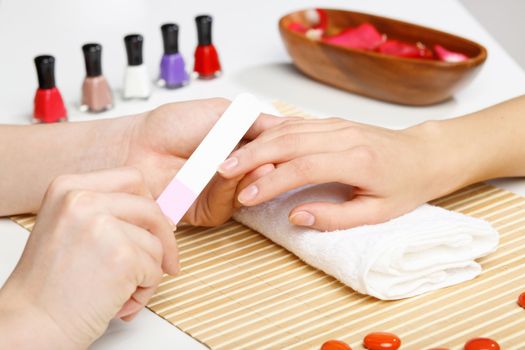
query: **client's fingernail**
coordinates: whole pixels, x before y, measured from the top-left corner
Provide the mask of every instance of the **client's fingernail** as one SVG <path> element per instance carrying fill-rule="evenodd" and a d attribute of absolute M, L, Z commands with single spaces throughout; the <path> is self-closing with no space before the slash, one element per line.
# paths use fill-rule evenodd
<path fill-rule="evenodd" d="M 315 218 L 311 213 L 304 211 L 299 211 L 290 216 L 289 220 L 292 224 L 300 226 L 312 226 L 315 222 Z"/>
<path fill-rule="evenodd" d="M 239 162 L 238 163 L 238 159 L 235 157 L 231 157 L 224 161 L 219 167 L 219 171 L 222 172 L 230 170 L 237 166 Z"/>
<path fill-rule="evenodd" d="M 241 191 L 238 196 L 238 201 L 243 204 L 246 202 L 253 200 L 257 195 L 259 191 L 256 185 L 251 185 Z"/>

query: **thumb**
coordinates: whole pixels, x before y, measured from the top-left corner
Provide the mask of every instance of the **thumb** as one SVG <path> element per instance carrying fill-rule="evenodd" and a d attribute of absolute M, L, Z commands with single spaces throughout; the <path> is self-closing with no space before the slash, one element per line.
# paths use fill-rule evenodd
<path fill-rule="evenodd" d="M 309 227 L 322 231 L 331 231 L 350 228 L 367 224 L 375 224 L 388 220 L 382 216 L 383 210 L 380 210 L 379 201 L 375 198 L 363 196 L 358 196 L 351 200 L 343 203 L 321 202 L 312 202 L 303 204 L 296 207 L 289 213 L 289 221 L 295 225 Z"/>

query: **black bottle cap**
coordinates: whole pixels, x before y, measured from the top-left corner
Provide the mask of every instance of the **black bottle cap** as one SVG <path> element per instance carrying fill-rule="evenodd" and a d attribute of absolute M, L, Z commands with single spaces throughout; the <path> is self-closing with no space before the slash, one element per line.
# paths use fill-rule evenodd
<path fill-rule="evenodd" d="M 172 23 L 166 23 L 161 26 L 164 48 L 164 54 L 174 54 L 178 53 L 178 39 L 179 25 Z"/>
<path fill-rule="evenodd" d="M 208 15 L 199 15 L 195 19 L 197 25 L 198 37 L 198 45 L 201 46 L 212 45 L 212 35 L 211 31 L 212 21 L 212 17 Z"/>
<path fill-rule="evenodd" d="M 124 39 L 127 53 L 128 65 L 133 66 L 141 65 L 143 62 L 142 48 L 143 44 L 143 39 L 142 35 L 136 34 L 131 34 L 124 37 Z"/>
<path fill-rule="evenodd" d="M 53 56 L 47 55 L 43 55 L 37 56 L 34 60 L 36 67 L 38 79 L 39 87 L 41 89 L 50 89 L 55 87 L 55 73 L 54 75 L 55 60 Z"/>
<path fill-rule="evenodd" d="M 86 69 L 86 73 L 88 77 L 97 77 L 102 75 L 101 59 L 102 45 L 95 43 L 89 43 L 82 46 L 85 62 Z"/>

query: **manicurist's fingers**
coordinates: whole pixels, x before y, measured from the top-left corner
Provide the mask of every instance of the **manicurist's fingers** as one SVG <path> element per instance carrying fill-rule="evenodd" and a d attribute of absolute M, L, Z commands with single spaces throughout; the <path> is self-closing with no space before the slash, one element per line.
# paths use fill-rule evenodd
<path fill-rule="evenodd" d="M 373 224 L 383 222 L 389 218 L 384 217 L 380 208 L 380 203 L 378 199 L 372 197 L 358 196 L 349 201 L 341 203 L 317 202 L 305 203 L 293 209 L 289 214 L 289 219 L 291 223 L 295 225 L 309 227 L 321 231 L 331 231 L 350 228 L 366 224 Z"/>
<path fill-rule="evenodd" d="M 75 208 L 88 218 L 93 215 L 104 215 L 118 219 L 138 228 L 141 228 L 150 234 L 155 236 L 161 243 L 163 252 L 162 259 L 162 266 L 167 273 L 172 274 L 177 274 L 179 270 L 178 253 L 176 242 L 173 233 L 173 229 L 167 218 L 162 212 L 159 206 L 153 199 L 125 193 L 107 193 L 91 192 L 83 190 L 70 191 L 68 195 L 68 200 L 76 203 Z"/>
<path fill-rule="evenodd" d="M 154 235 L 160 241 L 163 250 L 162 267 L 168 273 L 173 275 L 177 274 L 180 268 L 178 258 L 178 251 L 175 238 L 172 227 L 168 220 L 161 210 L 157 203 L 152 199 L 121 193 L 99 194 L 94 193 L 92 201 L 94 206 L 106 211 L 117 218 L 130 224 L 140 227 Z"/>
<path fill-rule="evenodd" d="M 63 196 L 70 191 L 78 190 L 82 190 L 102 192 L 123 192 L 153 198 L 145 183 L 142 173 L 138 169 L 131 167 L 122 167 L 113 169 L 101 170 L 84 174 L 63 175 L 56 178 L 51 184 L 45 196 L 50 197 L 58 198 Z"/>
<path fill-rule="evenodd" d="M 135 262 L 130 268 L 134 268 L 137 288 L 128 301 L 124 304 L 115 317 L 121 318 L 124 320 L 130 320 L 145 306 L 153 294 L 162 277 L 162 270 L 158 262 L 152 259 L 150 255 L 139 247 L 137 248 Z"/>

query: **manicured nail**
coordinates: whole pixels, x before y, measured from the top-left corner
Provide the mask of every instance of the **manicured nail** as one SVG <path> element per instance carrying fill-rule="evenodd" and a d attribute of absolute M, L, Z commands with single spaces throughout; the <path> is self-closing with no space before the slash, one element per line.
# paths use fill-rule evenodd
<path fill-rule="evenodd" d="M 219 172 L 226 172 L 234 168 L 238 165 L 239 162 L 237 158 L 235 157 L 231 157 L 224 161 L 219 167 Z"/>
<path fill-rule="evenodd" d="M 256 185 L 251 185 L 241 191 L 238 196 L 238 201 L 243 204 L 254 199 L 257 195 L 259 191 Z"/>
<path fill-rule="evenodd" d="M 315 218 L 311 213 L 304 211 L 299 211 L 290 216 L 289 220 L 292 224 L 300 226 L 312 226 L 315 222 Z"/>

